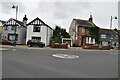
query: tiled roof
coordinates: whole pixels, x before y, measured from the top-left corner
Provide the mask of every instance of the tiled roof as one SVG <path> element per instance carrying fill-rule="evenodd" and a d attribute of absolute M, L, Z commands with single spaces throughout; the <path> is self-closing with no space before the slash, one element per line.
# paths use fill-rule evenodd
<path fill-rule="evenodd" d="M 120 35 L 120 30 L 118 30 L 117 31 Z"/>
<path fill-rule="evenodd" d="M 75 21 L 77 21 L 75 22 L 81 26 L 89 27 L 96 26 L 94 23 L 88 20 L 76 19 L 72 19 Z"/>
<path fill-rule="evenodd" d="M 107 34 L 111 34 L 109 33 L 113 34 L 116 34 L 116 31 L 112 29 L 108 29 L 100 28 L 100 33 Z"/>

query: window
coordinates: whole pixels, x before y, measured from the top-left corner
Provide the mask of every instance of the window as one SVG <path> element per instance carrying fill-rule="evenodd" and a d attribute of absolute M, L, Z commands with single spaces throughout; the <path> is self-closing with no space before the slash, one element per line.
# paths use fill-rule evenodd
<path fill-rule="evenodd" d="M 15 30 L 15 27 L 17 26 L 11 26 L 11 30 Z"/>
<path fill-rule="evenodd" d="M 113 37 L 110 38 L 113 39 Z"/>
<path fill-rule="evenodd" d="M 120 46 L 119 45 L 118 41 L 116 44 L 116 47 Z"/>
<path fill-rule="evenodd" d="M 75 32 L 75 29 L 72 29 L 73 32 Z"/>
<path fill-rule="evenodd" d="M 41 41 L 41 37 L 32 37 L 32 40 L 35 41 Z"/>
<path fill-rule="evenodd" d="M 40 28 L 42 28 L 38 25 L 34 25 L 33 32 L 40 32 Z"/>
<path fill-rule="evenodd" d="M 112 35 L 111 34 L 110 39 L 113 39 L 114 37 L 114 35 Z"/>
<path fill-rule="evenodd" d="M 86 37 L 86 44 L 95 44 L 95 38 L 90 37 Z"/>
<path fill-rule="evenodd" d="M 106 34 L 101 34 L 101 38 L 106 38 Z"/>
<path fill-rule="evenodd" d="M 17 26 L 11 26 L 11 30 L 15 30 L 15 28 L 17 32 Z"/>
<path fill-rule="evenodd" d="M 3 36 L 3 40 L 7 40 L 7 36 Z"/>
<path fill-rule="evenodd" d="M 117 47 L 118 46 L 118 42 L 112 42 L 112 47 Z"/>
<path fill-rule="evenodd" d="M 89 37 L 89 38 L 88 41 L 89 39 L 88 43 L 91 44 L 91 37 Z"/>
<path fill-rule="evenodd" d="M 8 34 L 8 39 L 9 41 L 13 41 L 16 40 L 17 42 L 18 34 L 16 34 L 16 36 L 13 34 Z"/>
<path fill-rule="evenodd" d="M 95 38 L 93 38 L 93 44 L 95 44 Z"/>
<path fill-rule="evenodd" d="M 104 42 L 103 40 L 102 45 L 104 46 L 108 46 L 108 42 Z"/>
<path fill-rule="evenodd" d="M 115 39 L 118 39 L 118 35 L 115 35 Z"/>
<path fill-rule="evenodd" d="M 4 30 L 8 30 L 8 26 L 4 26 Z"/>
<path fill-rule="evenodd" d="M 82 26 L 82 33 L 85 33 L 85 30 Z"/>
<path fill-rule="evenodd" d="M 90 43 L 89 42 L 89 37 L 86 37 L 86 44 Z"/>

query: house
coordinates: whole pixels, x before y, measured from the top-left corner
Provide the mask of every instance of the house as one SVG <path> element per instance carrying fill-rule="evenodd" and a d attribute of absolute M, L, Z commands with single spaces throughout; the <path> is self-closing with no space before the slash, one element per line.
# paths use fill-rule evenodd
<path fill-rule="evenodd" d="M 119 34 L 118 36 L 119 33 L 114 30 L 110 29 L 106 29 L 100 28 L 100 33 L 99 31 L 100 35 L 100 41 L 103 47 L 104 46 L 117 47 L 118 47 L 119 43 Z"/>
<path fill-rule="evenodd" d="M 26 28 L 27 19 L 26 14 L 24 18 L 23 17 L 23 22 L 19 21 L 15 19 L 11 18 L 7 21 L 5 21 L 7 22 L 3 24 L 3 28 L 2 39 L 5 40 L 13 41 L 16 40 L 16 44 L 25 44 L 26 35 L 26 31 L 27 27 Z M 16 31 L 15 32 L 15 30 L 16 30 Z"/>
<path fill-rule="evenodd" d="M 3 30 L 3 25 L 5 22 L 6 21 L 0 20 L 0 38 L 1 40 L 1 36 L 3 31 L 2 28 Z"/>
<path fill-rule="evenodd" d="M 42 21 L 42 20 L 37 17 L 38 18 L 36 18 L 27 24 L 27 31 L 26 44 L 28 40 L 37 40 L 41 42 L 44 42 L 46 46 L 50 45 L 50 40 L 53 34 L 53 29 Z"/>
<path fill-rule="evenodd" d="M 115 33 L 116 31 L 118 35 L 118 46 L 120 49 L 120 30 L 114 29 Z"/>
<path fill-rule="evenodd" d="M 73 46 L 83 46 L 91 44 L 96 44 L 96 39 L 89 34 L 90 33 L 89 29 L 86 29 L 94 26 L 97 26 L 93 23 L 93 19 L 91 14 L 89 20 L 75 19 L 73 19 L 69 29 L 69 33 L 73 41 Z"/>

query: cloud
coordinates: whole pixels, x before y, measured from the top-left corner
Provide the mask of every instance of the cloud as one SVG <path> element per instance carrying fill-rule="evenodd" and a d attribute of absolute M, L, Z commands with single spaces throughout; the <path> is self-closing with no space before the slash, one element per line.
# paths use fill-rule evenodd
<path fill-rule="evenodd" d="M 64 28 L 68 27 L 66 28 L 68 29 L 70 21 L 72 21 L 70 20 L 74 18 L 72 17 L 80 17 L 80 15 L 83 11 L 91 8 L 91 3 L 89 2 L 41 2 L 37 3 L 33 3 L 37 5 L 33 6 L 35 7 L 31 14 L 35 14 L 35 16 L 37 16 L 44 20 L 44 21 L 48 23 L 48 26 L 50 23 L 50 26 L 54 27 L 54 25 L 58 25 L 63 27 Z"/>
<path fill-rule="evenodd" d="M 7 14 L 13 13 L 12 12 L 13 9 L 12 8 L 13 5 L 17 5 L 19 9 L 19 12 L 24 12 L 25 10 L 25 6 L 21 3 L 23 2 L 2 2 L 2 13 Z"/>
<path fill-rule="evenodd" d="M 55 3 L 54 3 L 56 10 L 56 12 L 52 15 L 54 16 L 61 19 L 62 18 L 64 18 L 62 19 L 67 18 L 72 16 L 70 15 L 75 16 L 79 14 L 83 11 L 87 9 L 91 8 L 91 7 L 90 3 L 86 2 L 60 2 L 62 3 L 57 2 Z"/>
<path fill-rule="evenodd" d="M 11 1 L 16 2 L 21 2 L 19 1 L 26 2 L 118 2 L 120 0 L 3 0 L 3 2 L 13 2 Z"/>
<path fill-rule="evenodd" d="M 1 19 L 7 19 L 13 17 L 15 14 L 15 9 L 14 11 L 11 7 L 14 3 L 14 5 L 18 5 L 19 7 L 18 19 L 21 20 L 22 20 L 23 17 L 25 13 L 26 14 L 28 18 L 28 22 L 29 22 L 37 17 L 38 17 L 44 21 L 46 23 L 52 27 L 54 27 L 56 25 L 62 26 L 62 27 L 67 29 L 68 32 L 69 28 L 71 22 L 73 18 L 84 19 L 88 20 L 87 19 L 89 18 L 90 12 L 92 12 L 94 21 L 96 25 L 98 25 L 100 27 L 109 27 L 110 17 L 111 16 L 118 15 L 116 14 L 117 9 L 116 7 L 117 3 L 109 2 L 111 3 L 105 2 L 86 2 L 79 2 L 81 1 L 76 2 L 71 0 L 71 2 L 66 2 L 64 1 L 60 2 L 60 0 L 58 2 L 53 0 L 53 2 L 43 2 L 38 0 L 28 2 L 30 1 L 24 2 L 23 0 L 20 2 L 2 2 L 2 13 L 0 13 L 1 14 L 3 14 L 3 16 L 0 16 Z M 115 25 L 115 20 L 114 23 L 113 25 Z"/>

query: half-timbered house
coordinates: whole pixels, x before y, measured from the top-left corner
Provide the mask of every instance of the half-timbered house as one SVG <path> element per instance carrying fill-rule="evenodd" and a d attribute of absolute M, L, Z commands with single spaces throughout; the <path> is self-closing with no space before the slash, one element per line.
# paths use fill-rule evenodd
<path fill-rule="evenodd" d="M 53 29 L 42 21 L 42 20 L 37 17 L 38 18 L 36 18 L 29 23 L 27 25 L 27 31 L 26 44 L 28 40 L 36 40 L 42 42 L 46 43 L 45 44 L 45 46 L 51 45 L 50 44 L 50 40 L 53 34 Z"/>
<path fill-rule="evenodd" d="M 26 24 L 27 21 L 26 14 L 24 18 L 23 17 L 23 22 L 19 21 L 15 19 L 11 18 L 4 24 L 3 23 L 3 28 L 2 39 L 5 40 L 14 41 L 15 39 L 17 45 L 18 44 L 25 44 L 26 38 L 26 28 L 27 30 L 25 22 Z"/>

